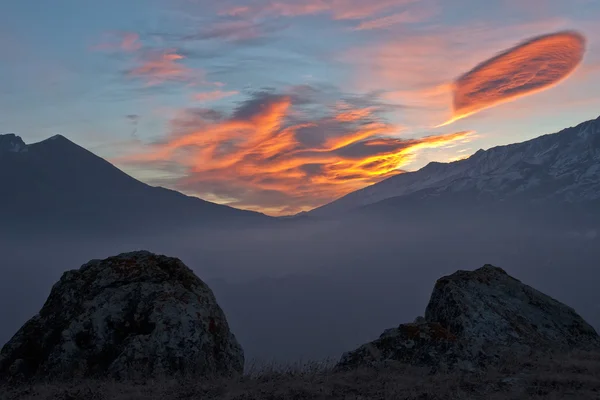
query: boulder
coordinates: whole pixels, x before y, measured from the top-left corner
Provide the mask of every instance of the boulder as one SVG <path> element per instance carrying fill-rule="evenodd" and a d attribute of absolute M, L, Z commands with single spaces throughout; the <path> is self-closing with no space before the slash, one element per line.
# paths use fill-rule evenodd
<path fill-rule="evenodd" d="M 413 323 L 402 324 L 396 328 L 388 329 L 376 340 L 360 347 L 354 351 L 345 353 L 338 366 L 369 365 L 375 365 L 384 360 L 389 360 L 418 365 L 430 365 L 442 368 L 453 362 L 452 360 L 457 357 L 455 350 L 456 337 L 438 323 L 427 322 L 423 319 L 418 319 Z"/>
<path fill-rule="evenodd" d="M 470 349 L 491 357 L 496 357 L 505 350 L 523 352 L 585 348 L 600 344 L 600 339 L 594 328 L 585 321 L 570 307 L 510 276 L 502 269 L 488 264 L 476 271 L 459 271 L 437 281 L 425 312 L 425 320 L 438 322 L 462 340 L 470 341 Z"/>
<path fill-rule="evenodd" d="M 111 376 L 118 379 L 147 378 L 180 374 L 192 374 L 196 376 L 229 375 L 243 372 L 244 359 L 243 350 L 229 329 L 227 321 L 210 288 L 178 259 L 141 251 L 88 262 L 79 269 L 65 272 L 55 285 L 40 312 L 27 322 L 0 351 L 0 378 L 15 379 L 52 379 Z"/>
<path fill-rule="evenodd" d="M 414 323 L 401 325 L 397 328 L 389 329 L 378 339 L 344 355 L 337 366 L 342 368 L 373 364 L 388 360 L 435 368 L 457 368 L 471 370 L 493 364 L 508 355 L 524 356 L 539 352 L 565 351 L 578 348 L 585 349 L 600 346 L 600 338 L 594 329 L 571 308 L 508 275 L 504 270 L 488 264 L 474 271 L 460 271 L 437 280 L 423 318 L 418 318 Z"/>

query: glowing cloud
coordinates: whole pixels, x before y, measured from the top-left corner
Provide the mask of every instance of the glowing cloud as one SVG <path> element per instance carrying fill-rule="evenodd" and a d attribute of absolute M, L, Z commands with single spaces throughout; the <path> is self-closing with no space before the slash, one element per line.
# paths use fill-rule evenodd
<path fill-rule="evenodd" d="M 145 79 L 148 86 L 156 85 L 169 80 L 185 80 L 189 78 L 191 72 L 188 68 L 178 63 L 185 58 L 174 50 L 169 49 L 164 51 L 148 52 L 146 53 L 138 66 L 128 72 L 128 76 Z"/>
<path fill-rule="evenodd" d="M 490 107 L 550 88 L 568 77 L 579 65 L 583 58 L 585 50 L 585 38 L 577 32 L 566 31 L 533 38 L 482 63 L 456 80 L 453 89 L 454 102 L 452 119 L 439 126 L 447 125 Z"/>
<path fill-rule="evenodd" d="M 264 94 L 244 102 L 230 117 L 204 109 L 186 109 L 172 121 L 172 133 L 166 142 L 153 145 L 147 151 L 114 161 L 118 163 L 148 167 L 153 164 L 176 163 L 186 172 L 169 183 L 172 187 L 210 200 L 277 215 L 297 212 L 310 209 L 353 191 L 402 172 L 399 168 L 413 161 L 416 152 L 421 149 L 445 146 L 469 139 L 471 132 L 461 132 L 411 139 L 393 137 L 401 131 L 400 127 L 383 121 L 377 114 L 377 108 L 371 105 L 357 107 L 342 102 L 319 117 L 299 119 L 295 107 L 303 107 L 293 102 L 293 96 Z"/>

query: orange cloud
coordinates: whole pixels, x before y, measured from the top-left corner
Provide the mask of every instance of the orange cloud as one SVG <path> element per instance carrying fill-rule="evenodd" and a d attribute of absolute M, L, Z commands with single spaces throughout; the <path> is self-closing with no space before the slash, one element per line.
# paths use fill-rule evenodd
<path fill-rule="evenodd" d="M 199 93 L 193 95 L 194 100 L 201 102 L 207 102 L 219 100 L 228 97 L 235 95 L 240 93 L 237 91 L 225 91 L 215 90 L 215 91 Z"/>
<path fill-rule="evenodd" d="M 585 38 L 577 32 L 561 32 L 534 38 L 506 51 L 495 57 L 479 65 L 456 80 L 454 84 L 454 98 L 452 119 L 441 125 L 446 125 L 482 110 L 523 96 L 539 92 L 557 84 L 568 77 L 581 63 L 585 50 Z"/>
<path fill-rule="evenodd" d="M 453 89 L 455 79 L 483 60 L 492 58 L 501 49 L 509 48 L 524 37 L 531 37 L 541 31 L 553 31 L 563 29 L 570 23 L 561 17 L 507 26 L 497 26 L 481 23 L 473 23 L 462 26 L 431 26 L 415 31 L 405 31 L 403 35 L 396 35 L 387 40 L 351 49 L 342 53 L 339 60 L 355 67 L 355 78 L 350 90 L 362 92 L 383 92 L 382 97 L 394 104 L 400 104 L 407 107 L 403 115 L 403 122 L 407 125 L 417 127 L 432 127 L 448 119 L 452 113 Z"/>
<path fill-rule="evenodd" d="M 148 86 L 152 86 L 158 84 L 171 80 L 185 80 L 189 78 L 191 74 L 191 70 L 177 62 L 185 58 L 174 50 L 168 49 L 161 51 L 155 51 L 147 52 L 142 58 L 139 65 L 128 72 L 128 76 L 145 79 Z"/>
<path fill-rule="evenodd" d="M 339 102 L 336 106 L 337 114 L 336 112 L 335 118 L 337 121 L 344 122 L 349 122 L 361 120 L 370 117 L 375 110 L 375 107 L 355 108 L 348 104 L 344 102 Z"/>
<path fill-rule="evenodd" d="M 249 102 L 228 118 L 203 110 L 189 110 L 176 118 L 172 123 L 173 132 L 166 142 L 151 146 L 149 151 L 131 155 L 115 162 L 132 165 L 174 162 L 186 169 L 185 176 L 170 184 L 180 190 L 234 206 L 280 215 L 311 209 L 353 191 L 402 172 L 400 168 L 413 160 L 415 152 L 425 148 L 432 148 L 449 145 L 454 142 L 467 139 L 472 132 L 460 132 L 414 139 L 403 139 L 391 136 L 401 131 L 399 127 L 381 120 L 372 108 L 351 109 L 347 104 L 340 109 L 333 108 L 328 114 L 314 120 L 298 121 L 294 119 L 294 105 L 290 96 L 268 96 Z"/>
<path fill-rule="evenodd" d="M 161 48 L 160 46 L 143 44 L 138 34 L 130 32 L 113 32 L 104 34 L 104 42 L 92 48 L 94 50 L 99 50 L 125 53 L 130 66 L 125 72 L 123 76 L 144 81 L 147 86 L 155 86 L 167 82 L 183 82 L 192 85 L 203 84 L 222 85 L 218 82 L 212 83 L 204 81 L 204 71 L 200 69 L 193 69 L 186 67 L 183 63 L 186 57 L 174 48 Z"/>

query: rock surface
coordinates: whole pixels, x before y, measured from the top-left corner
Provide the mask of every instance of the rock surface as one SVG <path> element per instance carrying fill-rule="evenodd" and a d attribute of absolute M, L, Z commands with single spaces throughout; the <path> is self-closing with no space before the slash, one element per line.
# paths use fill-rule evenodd
<path fill-rule="evenodd" d="M 66 272 L 53 287 L 49 297 L 40 312 L 26 323 L 0 351 L 0 378 L 36 379 L 110 376 L 120 379 L 169 375 L 179 373 L 192 373 L 199 376 L 218 375 L 229 375 L 243 372 L 244 357 L 242 349 L 229 329 L 225 316 L 209 287 L 178 259 L 141 251 L 88 262 L 79 269 Z"/>
<path fill-rule="evenodd" d="M 376 340 L 360 347 L 356 350 L 343 355 L 339 365 L 344 366 L 371 364 L 386 360 L 390 360 L 419 365 L 434 365 L 442 367 L 456 357 L 455 346 L 457 340 L 456 336 L 437 323 L 426 322 L 423 318 L 412 323 L 402 324 L 397 328 L 388 329 Z"/>
<path fill-rule="evenodd" d="M 600 338 L 594 329 L 588 324 L 571 308 L 513 278 L 501 269 L 489 264 L 474 271 L 460 271 L 437 280 L 424 317 L 419 317 L 413 324 L 403 324 L 396 328 L 386 330 L 380 338 L 342 356 L 338 366 L 342 368 L 377 363 L 388 360 L 438 368 L 457 368 L 469 370 L 499 361 L 503 356 L 510 355 L 524 356 L 538 352 L 567 350 L 600 346 Z"/>

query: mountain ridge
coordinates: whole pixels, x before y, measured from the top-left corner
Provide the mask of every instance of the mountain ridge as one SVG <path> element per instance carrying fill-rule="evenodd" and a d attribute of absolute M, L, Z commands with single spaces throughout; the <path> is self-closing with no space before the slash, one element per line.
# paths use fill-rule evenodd
<path fill-rule="evenodd" d="M 51 226 L 67 226 L 81 230 L 89 228 L 110 231 L 147 226 L 164 227 L 169 225 L 178 226 L 197 224 L 201 226 L 207 222 L 218 224 L 220 218 L 225 222 L 235 220 L 269 220 L 268 216 L 256 212 L 236 209 L 225 205 L 213 203 L 166 188 L 148 185 L 132 177 L 109 162 L 61 135 L 57 135 L 41 141 L 25 145 L 22 139 L 14 134 L 0 135 L 0 181 L 8 194 L 0 198 L 0 217 L 10 231 L 47 229 Z"/>
<path fill-rule="evenodd" d="M 308 212 L 309 216 L 328 217 L 340 215 L 362 207 L 373 205 L 391 199 L 411 195 L 423 190 L 433 191 L 437 195 L 441 195 L 445 192 L 457 192 L 474 189 L 477 195 L 491 195 L 497 199 L 506 199 L 518 194 L 531 194 L 529 201 L 549 200 L 562 202 L 593 201 L 600 199 L 600 123 L 600 117 L 554 133 L 547 134 L 522 142 L 493 147 L 487 150 L 479 150 L 467 159 L 447 163 L 431 162 L 419 170 L 394 176 L 378 183 L 351 193 L 325 205 Z M 549 192 L 544 195 L 531 193 L 536 190 Z M 552 185 L 557 188 L 552 191 Z"/>
<path fill-rule="evenodd" d="M 22 138 L 13 133 L 9 133 L 7 134 L 0 134 L 0 157 L 3 152 L 18 152 L 23 150 L 27 148 L 27 146 L 22 139 Z"/>

